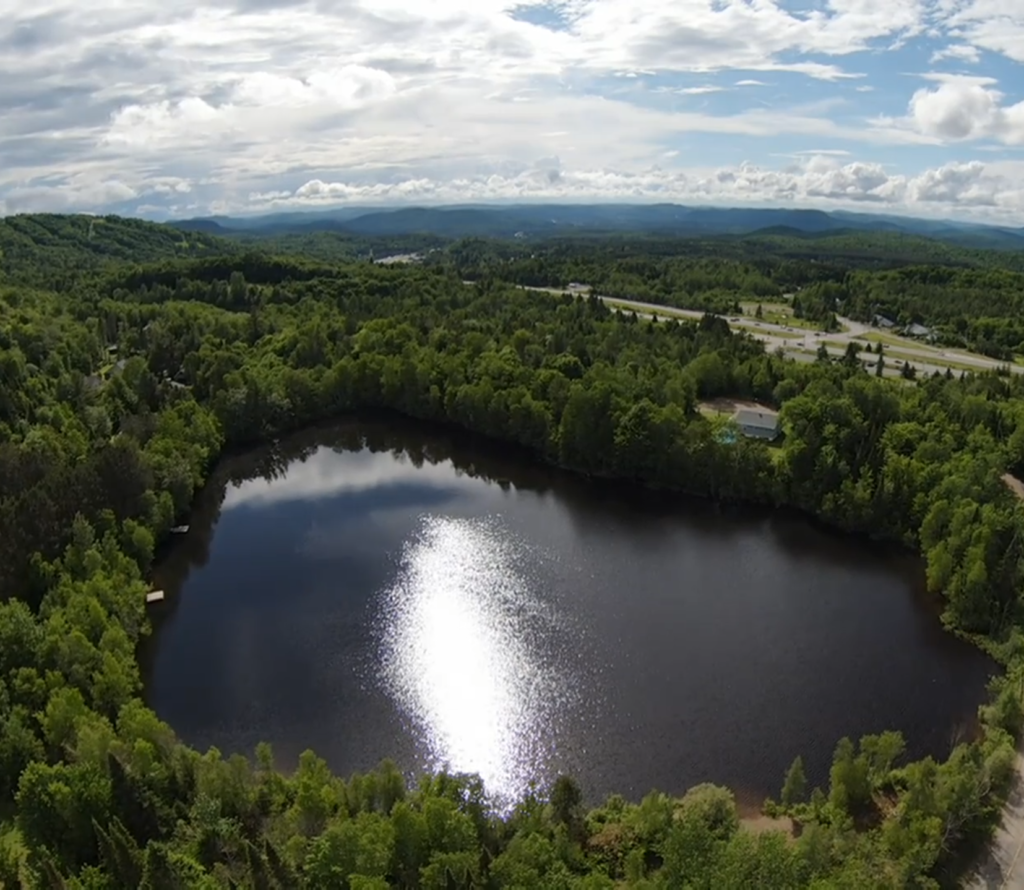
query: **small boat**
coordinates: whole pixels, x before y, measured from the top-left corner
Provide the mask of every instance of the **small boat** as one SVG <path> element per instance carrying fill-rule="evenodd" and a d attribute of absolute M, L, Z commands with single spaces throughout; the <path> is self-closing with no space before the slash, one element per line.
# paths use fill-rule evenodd
<path fill-rule="evenodd" d="M 149 604 L 159 602 L 164 600 L 165 594 L 163 590 L 156 590 L 147 594 L 146 599 L 146 603 Z"/>
<path fill-rule="evenodd" d="M 191 526 L 187 525 L 181 525 L 179 526 L 173 527 L 170 529 L 171 533 L 176 534 L 183 534 L 188 532 Z"/>

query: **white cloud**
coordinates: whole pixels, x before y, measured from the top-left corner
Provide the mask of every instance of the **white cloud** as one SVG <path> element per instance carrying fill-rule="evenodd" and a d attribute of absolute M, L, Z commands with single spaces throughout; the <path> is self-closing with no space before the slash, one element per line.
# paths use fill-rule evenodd
<path fill-rule="evenodd" d="M 940 80 L 940 85 L 933 89 L 924 88 L 916 91 L 911 99 L 908 111 L 909 123 L 923 134 L 945 140 L 991 139 L 1010 145 L 1024 144 L 1024 102 L 1009 106 L 1002 105 L 1003 94 L 991 86 L 996 82 L 991 78 L 931 74 L 928 79 Z"/>
<path fill-rule="evenodd" d="M 439 200 L 438 194 L 530 195 L 559 189 L 581 197 L 586 186 L 598 197 L 680 187 L 670 172 L 647 181 L 652 163 L 711 165 L 742 150 L 755 161 L 808 144 L 837 145 L 869 164 L 883 145 L 911 170 L 927 166 L 913 151 L 954 145 L 943 161 L 969 163 L 968 143 L 1023 144 L 1024 114 L 992 81 L 934 75 L 925 90 L 873 77 L 875 92 L 867 85 L 834 86 L 872 71 L 879 54 L 914 42 L 930 27 L 948 44 L 935 58 L 974 63 L 980 47 L 1024 59 L 1024 5 L 1008 0 L 820 0 L 798 13 L 782 0 L 559 0 L 547 5 L 559 11 L 563 26 L 554 30 L 512 18 L 510 0 L 136 0 L 33 0 L 0 0 L 0 203 L 5 209 L 143 207 L 177 215 L 246 208 L 250 200 L 324 203 L 375 194 L 389 200 Z M 882 200 L 867 166 L 781 190 L 808 200 L 866 192 Z M 865 106 L 895 99 L 909 107 L 905 117 L 864 120 Z M 736 182 L 772 181 L 735 168 Z M 765 92 L 732 88 L 772 86 L 773 107 L 765 107 Z M 678 94 L 705 98 L 685 103 Z"/>
<path fill-rule="evenodd" d="M 174 102 L 164 100 L 146 105 L 134 104 L 125 106 L 114 113 L 105 140 L 109 145 L 121 145 L 131 148 L 143 148 L 190 137 L 197 142 L 204 142 L 222 125 L 221 112 L 199 97 L 188 97 Z"/>
<path fill-rule="evenodd" d="M 15 186 L 4 195 L 7 212 L 71 212 L 92 210 L 106 205 L 123 203 L 137 199 L 141 192 L 117 179 L 90 181 L 83 177 L 78 177 L 56 185 L 33 185 Z"/>
<path fill-rule="evenodd" d="M 320 104 L 341 108 L 356 108 L 373 101 L 388 97 L 396 90 L 394 78 L 385 71 L 360 65 L 347 65 L 339 68 L 314 71 L 306 80 L 262 71 L 244 76 L 235 86 L 234 95 L 238 104 L 259 107 L 293 107 Z"/>
<path fill-rule="evenodd" d="M 976 47 L 968 45 L 958 44 L 960 45 L 951 45 L 943 49 L 935 51 L 930 58 L 930 63 L 934 63 L 947 59 L 959 61 L 971 64 L 978 64 L 980 61 L 980 52 Z"/>
<path fill-rule="evenodd" d="M 1004 220 L 1024 212 L 1024 191 L 1012 184 L 1024 174 L 1024 164 L 951 163 L 910 176 L 891 172 L 880 164 L 846 160 L 839 155 L 818 153 L 799 158 L 795 164 L 782 169 L 747 163 L 729 167 L 674 169 L 650 168 L 637 174 L 613 170 L 569 170 L 553 159 L 539 163 L 518 173 L 482 175 L 443 181 L 420 178 L 391 184 L 309 181 L 292 192 L 253 195 L 251 209 L 315 208 L 345 202 L 356 204 L 403 204 L 412 199 L 423 204 L 443 204 L 470 201 L 581 201 L 599 196 L 603 200 L 760 205 L 806 205 L 826 207 L 863 207 L 867 203 L 895 211 L 933 215 L 955 213 Z"/>
<path fill-rule="evenodd" d="M 688 95 L 701 95 L 725 91 L 725 87 L 713 85 L 703 85 L 686 88 L 682 88 L 676 91 L 681 94 Z"/>
<path fill-rule="evenodd" d="M 935 170 L 926 171 L 908 183 L 908 192 L 911 202 L 934 202 L 956 205 L 962 204 L 995 206 L 1000 184 L 996 177 L 988 175 L 984 164 L 975 161 L 964 164 L 951 164 Z"/>
<path fill-rule="evenodd" d="M 1002 54 L 1018 62 L 1024 62 L 1024 6 L 1014 0 L 958 0 L 954 3 L 940 1 L 940 10 L 946 13 L 945 25 L 954 36 L 971 45 Z"/>

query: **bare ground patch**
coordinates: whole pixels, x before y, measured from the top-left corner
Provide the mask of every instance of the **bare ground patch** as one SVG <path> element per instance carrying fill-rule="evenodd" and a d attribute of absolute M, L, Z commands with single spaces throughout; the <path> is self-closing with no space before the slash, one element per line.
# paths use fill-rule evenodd
<path fill-rule="evenodd" d="M 741 818 L 740 825 L 743 830 L 756 834 L 766 833 L 774 831 L 783 833 L 789 838 L 797 837 L 796 825 L 789 816 L 771 817 L 761 814 L 757 815 L 751 815 Z"/>
<path fill-rule="evenodd" d="M 1024 500 L 1024 482 L 1008 472 L 1001 477 L 1002 480 L 1019 499 Z"/>
<path fill-rule="evenodd" d="M 745 408 L 757 411 L 773 411 L 773 409 L 750 400 L 728 398 L 730 397 L 720 397 L 698 402 L 698 409 L 704 414 L 721 414 L 734 415 L 739 408 Z"/>

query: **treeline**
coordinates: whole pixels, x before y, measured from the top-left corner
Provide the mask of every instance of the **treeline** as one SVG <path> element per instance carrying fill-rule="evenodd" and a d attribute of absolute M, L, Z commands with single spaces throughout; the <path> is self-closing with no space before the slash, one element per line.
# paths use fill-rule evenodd
<path fill-rule="evenodd" d="M 990 828 L 1014 765 L 1013 735 L 1020 728 L 1022 514 L 999 475 L 1024 468 L 1024 382 L 1015 377 L 929 378 L 913 385 L 873 378 L 855 362 L 788 363 L 711 315 L 694 324 L 640 322 L 595 301 L 537 295 L 491 280 L 468 287 L 450 266 L 404 268 L 278 260 L 253 254 L 106 271 L 58 294 L 22 288 L 0 289 L 0 595 L 0 815 L 0 883 L 69 888 L 172 887 L 448 888 L 929 887 L 961 846 Z M 343 781 L 310 753 L 292 777 L 274 771 L 270 749 L 260 747 L 255 761 L 190 750 L 142 704 L 135 646 L 147 629 L 144 580 L 156 544 L 185 513 L 218 454 L 342 412 L 383 407 L 521 444 L 548 461 L 583 472 L 717 498 L 797 506 L 833 524 L 920 548 L 949 626 L 986 635 L 993 651 L 1009 664 L 1009 676 L 994 682 L 979 738 L 958 745 L 946 762 L 903 763 L 900 741 L 889 735 L 839 743 L 828 787 L 810 792 L 792 770 L 777 804 L 801 826 L 799 839 L 742 830 L 729 792 L 704 786 L 677 800 L 655 793 L 636 805 L 615 798 L 588 813 L 572 780 L 563 779 L 501 815 L 472 777 L 428 776 L 409 787 L 391 766 Z M 752 397 L 781 408 L 785 438 L 777 448 L 730 436 L 698 404 L 716 396 Z"/>
<path fill-rule="evenodd" d="M 725 314 L 739 311 L 738 300 L 779 299 L 783 294 L 820 278 L 843 278 L 844 269 L 783 260 L 768 254 L 725 249 L 717 253 L 709 249 L 713 242 L 677 238 L 666 243 L 642 238 L 605 239 L 554 240 L 530 245 L 468 238 L 450 246 L 441 254 L 431 258 L 432 262 L 450 264 L 463 279 L 483 281 L 499 280 L 530 287 L 564 288 L 572 282 L 586 283 L 597 293 L 607 296 L 638 299 L 684 308 L 705 310 Z"/>

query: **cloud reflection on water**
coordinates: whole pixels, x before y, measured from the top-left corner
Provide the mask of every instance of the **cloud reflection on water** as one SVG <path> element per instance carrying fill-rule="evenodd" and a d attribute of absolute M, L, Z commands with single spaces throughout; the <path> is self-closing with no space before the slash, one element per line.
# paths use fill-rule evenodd
<path fill-rule="evenodd" d="M 571 698 L 564 676 L 543 658 L 544 641 L 557 621 L 517 569 L 517 542 L 491 521 L 428 517 L 404 549 L 398 579 L 383 600 L 383 670 L 392 695 L 415 724 L 431 767 L 481 775 L 489 791 L 504 803 L 520 798 L 551 758 L 556 718 Z"/>
<path fill-rule="evenodd" d="M 227 511 L 240 506 L 267 507 L 290 501 L 325 500 L 343 494 L 350 494 L 405 484 L 451 488 L 458 486 L 469 488 L 473 480 L 464 480 L 454 473 L 447 462 L 436 464 L 426 462 L 418 467 L 404 454 L 364 452 L 339 452 L 326 448 L 322 448 L 303 460 L 289 464 L 286 475 L 275 478 L 256 477 L 227 488 L 221 509 Z"/>

